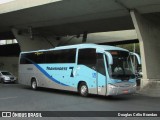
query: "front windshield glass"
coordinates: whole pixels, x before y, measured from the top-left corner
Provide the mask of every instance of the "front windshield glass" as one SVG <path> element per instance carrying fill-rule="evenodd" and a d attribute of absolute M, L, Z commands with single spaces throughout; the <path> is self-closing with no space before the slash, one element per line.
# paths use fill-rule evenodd
<path fill-rule="evenodd" d="M 111 78 L 116 79 L 127 80 L 135 78 L 135 77 L 132 64 L 131 58 L 129 54 L 129 52 L 125 51 L 107 51 L 110 52 L 113 58 L 113 64 L 109 66 L 109 74 Z"/>
<path fill-rule="evenodd" d="M 11 75 L 11 73 L 7 72 L 2 72 L 3 75 Z"/>

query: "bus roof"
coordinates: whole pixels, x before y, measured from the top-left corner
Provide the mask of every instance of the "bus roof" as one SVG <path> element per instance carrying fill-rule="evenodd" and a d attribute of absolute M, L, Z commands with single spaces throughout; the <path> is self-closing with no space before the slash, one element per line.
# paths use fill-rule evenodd
<path fill-rule="evenodd" d="M 118 47 L 106 45 L 102 45 L 87 43 L 89 44 L 84 43 L 86 44 L 79 44 L 73 45 L 61 46 L 49 49 L 45 49 L 33 51 L 23 52 L 22 53 L 37 52 L 47 51 L 54 50 L 61 50 L 66 49 L 79 48 L 79 49 L 84 48 L 95 48 L 103 51 L 104 49 L 104 51 L 107 50 L 115 50 L 128 51 L 128 50 Z"/>

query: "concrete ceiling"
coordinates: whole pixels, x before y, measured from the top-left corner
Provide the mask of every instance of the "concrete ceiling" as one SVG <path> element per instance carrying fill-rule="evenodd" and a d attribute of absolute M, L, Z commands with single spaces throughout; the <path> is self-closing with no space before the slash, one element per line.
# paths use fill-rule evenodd
<path fill-rule="evenodd" d="M 5 13 L 5 12 L 0 14 L 0 40 L 5 33 L 11 33 L 11 28 L 17 28 L 21 30 L 26 29 L 29 27 L 33 27 L 33 30 L 41 34 L 53 34 L 61 36 L 64 35 L 70 35 L 81 34 L 85 32 L 92 33 L 96 32 L 100 32 L 120 30 L 134 29 L 134 27 L 128 10 L 136 9 L 140 14 L 142 14 L 146 17 L 151 18 L 151 20 L 155 21 L 159 24 L 157 18 L 160 18 L 160 0 L 63 0 L 63 1 L 51 3 L 23 9 L 19 6 L 19 10 L 15 9 L 16 10 L 11 10 Z M 157 19 L 153 19 L 155 15 Z M 9 34 L 7 34 L 10 38 Z"/>

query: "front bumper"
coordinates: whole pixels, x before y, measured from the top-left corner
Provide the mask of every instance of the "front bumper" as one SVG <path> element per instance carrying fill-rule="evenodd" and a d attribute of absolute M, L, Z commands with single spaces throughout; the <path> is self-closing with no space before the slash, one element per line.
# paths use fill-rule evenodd
<path fill-rule="evenodd" d="M 107 95 L 117 95 L 128 94 L 132 94 L 136 92 L 136 87 L 137 86 L 133 85 L 126 87 L 122 86 L 124 87 L 119 86 L 115 86 L 115 87 L 108 85 L 107 90 Z"/>
<path fill-rule="evenodd" d="M 4 82 L 7 83 L 11 82 L 15 82 L 17 80 L 15 79 L 4 79 L 3 83 Z"/>

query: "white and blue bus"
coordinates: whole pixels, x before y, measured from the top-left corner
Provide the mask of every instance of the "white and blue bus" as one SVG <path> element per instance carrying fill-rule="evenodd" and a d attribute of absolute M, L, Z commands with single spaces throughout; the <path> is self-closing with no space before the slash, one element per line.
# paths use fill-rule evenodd
<path fill-rule="evenodd" d="M 104 45 L 88 44 L 79 44 L 77 45 L 73 45 L 57 47 L 52 49 L 32 51 L 28 52 L 23 52 L 20 54 L 19 67 L 19 83 L 21 84 L 28 85 L 32 87 L 32 89 L 36 89 L 39 87 L 43 87 L 57 89 L 79 92 L 81 96 L 86 96 L 89 94 L 94 94 L 107 96 L 112 95 L 128 94 L 135 93 L 136 89 L 136 79 L 133 65 L 132 61 L 131 56 L 136 56 L 137 60 L 140 65 L 140 59 L 138 55 L 127 50 L 122 48 Z"/>

